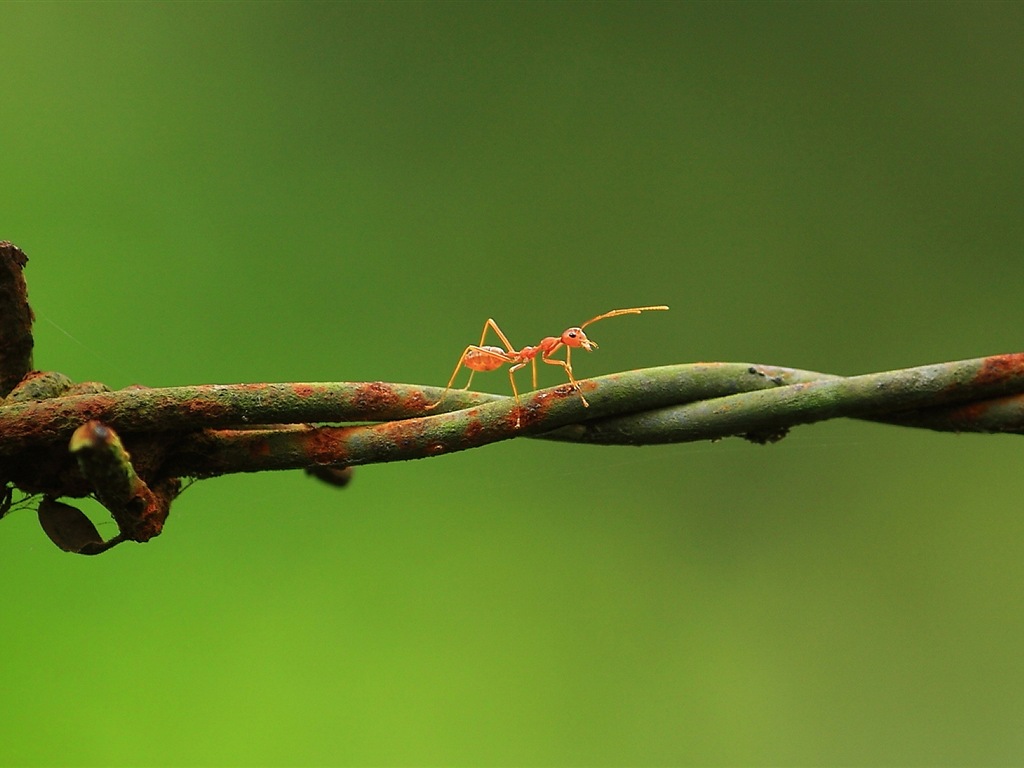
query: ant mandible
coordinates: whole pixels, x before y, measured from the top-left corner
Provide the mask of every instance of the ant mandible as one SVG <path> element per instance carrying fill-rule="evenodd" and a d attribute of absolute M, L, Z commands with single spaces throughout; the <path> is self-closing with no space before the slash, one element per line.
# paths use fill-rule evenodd
<path fill-rule="evenodd" d="M 514 376 L 516 372 L 528 364 L 532 364 L 532 379 L 534 390 L 537 385 L 537 373 L 536 360 L 539 355 L 543 363 L 562 366 L 585 407 L 590 407 L 571 368 L 571 352 L 573 348 L 582 348 L 589 352 L 599 346 L 588 338 L 583 329 L 596 322 L 611 317 L 628 314 L 638 314 L 644 311 L 667 310 L 668 306 L 648 306 L 613 310 L 594 317 L 579 326 L 570 327 L 556 337 L 550 336 L 543 339 L 535 346 L 525 346 L 517 351 L 493 319 L 488 319 L 484 325 L 480 343 L 466 347 L 440 399 L 426 408 L 430 410 L 439 406 L 451 389 L 461 369 L 466 366 L 472 372 L 463 390 L 468 390 L 475 373 L 495 370 L 505 364 L 510 364 L 509 377 L 517 408 L 516 427 L 520 427 L 520 399 Z M 493 330 L 500 339 L 504 347 L 483 345 L 488 331 Z M 562 347 L 566 348 L 565 360 L 550 357 Z"/>

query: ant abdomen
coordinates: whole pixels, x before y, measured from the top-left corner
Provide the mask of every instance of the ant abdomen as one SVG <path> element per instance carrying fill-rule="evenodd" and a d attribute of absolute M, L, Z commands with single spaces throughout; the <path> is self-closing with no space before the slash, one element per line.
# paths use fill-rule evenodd
<path fill-rule="evenodd" d="M 470 347 L 465 353 L 463 360 L 464 365 L 474 371 L 485 372 L 496 370 L 508 361 L 508 356 L 501 348 L 493 346 Z"/>

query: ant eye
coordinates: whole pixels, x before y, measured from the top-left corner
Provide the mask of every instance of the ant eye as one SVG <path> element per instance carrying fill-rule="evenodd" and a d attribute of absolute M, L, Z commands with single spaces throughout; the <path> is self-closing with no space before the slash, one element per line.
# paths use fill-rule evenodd
<path fill-rule="evenodd" d="M 567 335 L 571 338 L 576 338 L 577 334 L 575 332 L 571 332 Z"/>

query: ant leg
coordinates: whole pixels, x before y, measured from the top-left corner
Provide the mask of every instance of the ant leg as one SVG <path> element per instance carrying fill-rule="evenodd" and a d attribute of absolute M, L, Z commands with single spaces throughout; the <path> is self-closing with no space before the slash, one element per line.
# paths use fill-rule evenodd
<path fill-rule="evenodd" d="M 470 344 L 464 351 L 440 399 L 436 402 L 426 407 L 427 411 L 435 408 L 442 402 L 452 388 L 455 381 L 460 371 L 464 366 L 470 369 L 471 373 L 466 385 L 458 391 L 465 391 L 469 389 L 475 372 L 493 370 L 504 364 L 512 362 L 511 358 L 504 352 L 493 347 L 489 348 Z M 471 357 L 471 352 L 476 354 Z"/>
<path fill-rule="evenodd" d="M 439 406 L 443 401 L 451 389 L 453 384 L 465 362 L 466 354 L 473 348 L 471 344 L 464 351 L 460 357 L 458 362 L 439 400 L 431 405 L 426 406 L 426 410 L 431 410 Z M 473 373 L 471 370 L 470 381 L 471 382 Z M 467 382 L 467 389 L 469 385 Z"/>
<path fill-rule="evenodd" d="M 526 362 L 521 362 L 510 367 L 509 372 L 509 377 L 514 396 L 516 407 L 516 428 L 518 429 L 521 424 L 521 404 L 519 394 L 516 385 L 514 377 L 515 372 L 525 366 Z"/>
<path fill-rule="evenodd" d="M 571 349 L 567 347 L 567 356 L 565 361 L 549 357 L 547 353 L 542 354 L 542 361 L 546 363 L 563 367 L 572 385 L 576 390 L 584 406 L 589 408 L 589 404 L 582 392 L 581 388 L 573 373 L 570 361 Z"/>
<path fill-rule="evenodd" d="M 490 317 L 485 323 L 479 344 L 478 346 L 484 346 L 484 342 L 488 329 L 492 329 L 502 342 L 506 353 L 511 353 L 514 348 L 511 343 L 494 320 Z"/>

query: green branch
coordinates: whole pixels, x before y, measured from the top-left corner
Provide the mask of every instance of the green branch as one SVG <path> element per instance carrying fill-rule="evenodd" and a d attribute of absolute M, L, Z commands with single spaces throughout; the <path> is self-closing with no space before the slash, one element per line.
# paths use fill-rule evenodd
<path fill-rule="evenodd" d="M 568 385 L 539 391 L 522 399 L 522 427 L 515 428 L 515 406 L 510 398 L 470 393 L 451 398 L 464 408 L 443 414 L 364 425 L 204 431 L 182 440 L 169 467 L 186 474 L 202 462 L 209 474 L 297 468 L 323 464 L 356 465 L 430 457 L 521 436 L 576 442 L 639 445 L 713 439 L 736 435 L 760 442 L 775 441 L 794 425 L 847 416 L 948 431 L 1016 432 L 1024 430 L 1024 355 L 1007 355 L 845 378 L 799 370 L 743 364 L 692 364 L 630 371 L 581 382 L 591 407 L 586 408 Z M 419 390 L 432 398 L 433 387 Z"/>
<path fill-rule="evenodd" d="M 59 397 L 0 406 L 0 459 L 16 464 L 26 456 L 67 440 L 81 424 L 95 419 L 125 436 L 163 434 L 158 457 L 150 456 L 143 464 L 166 475 L 207 476 L 232 472 L 360 464 L 428 457 L 522 436 L 578 442 L 638 445 L 712 439 L 736 435 L 767 441 L 795 425 L 839 417 L 856 417 L 942 430 L 1019 432 L 1024 390 L 1024 355 L 1004 355 L 845 378 L 795 369 L 745 364 L 686 364 L 623 372 L 580 382 L 591 406 L 587 408 L 569 384 L 523 396 L 520 426 L 516 426 L 516 407 L 511 397 L 464 392 L 448 393 L 442 414 L 425 410 L 441 394 L 440 388 L 380 382 L 228 385 L 129 390 Z M 342 426 L 310 426 L 311 422 L 328 422 Z"/>

